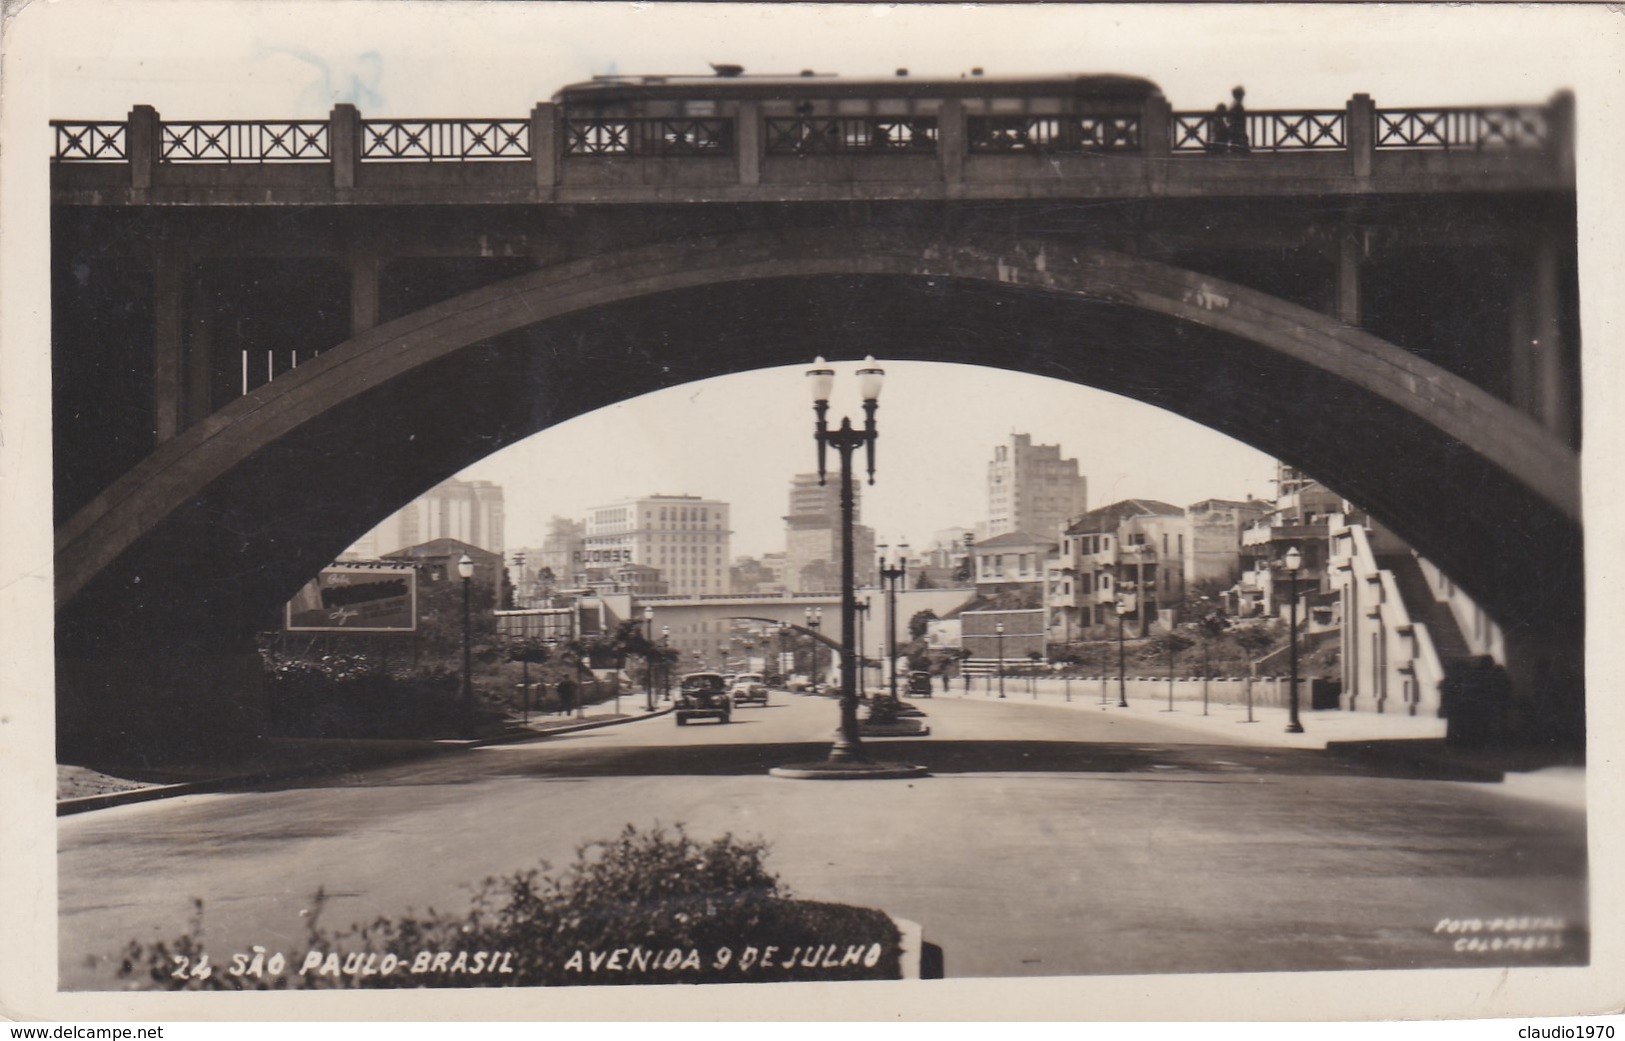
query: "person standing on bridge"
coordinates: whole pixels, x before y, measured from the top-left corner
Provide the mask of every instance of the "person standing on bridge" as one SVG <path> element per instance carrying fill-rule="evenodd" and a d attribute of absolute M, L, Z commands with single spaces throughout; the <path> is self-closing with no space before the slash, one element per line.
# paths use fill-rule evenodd
<path fill-rule="evenodd" d="M 1229 111 L 1229 130 L 1226 142 L 1229 155 L 1246 155 L 1250 153 L 1250 145 L 1243 99 L 1245 95 L 1244 87 L 1238 85 L 1232 89 L 1233 102 Z"/>

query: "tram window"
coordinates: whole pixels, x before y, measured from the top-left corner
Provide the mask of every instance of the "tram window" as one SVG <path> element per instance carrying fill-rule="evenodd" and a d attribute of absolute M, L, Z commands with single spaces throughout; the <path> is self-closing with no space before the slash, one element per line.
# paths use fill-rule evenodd
<path fill-rule="evenodd" d="M 716 115 L 717 108 L 715 100 L 691 100 L 683 103 L 683 114 L 690 117 L 708 117 Z"/>
<path fill-rule="evenodd" d="M 991 111 L 998 114 L 1011 114 L 1022 113 L 1025 109 L 1026 100 L 1021 98 L 993 98 L 991 102 Z"/>
<path fill-rule="evenodd" d="M 842 99 L 837 102 L 836 109 L 838 115 L 865 115 L 869 113 L 871 102 L 867 99 Z"/>

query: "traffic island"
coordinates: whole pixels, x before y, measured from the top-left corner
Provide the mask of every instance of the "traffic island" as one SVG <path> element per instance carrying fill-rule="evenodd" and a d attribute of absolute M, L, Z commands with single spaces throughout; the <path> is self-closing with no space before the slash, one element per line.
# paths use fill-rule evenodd
<path fill-rule="evenodd" d="M 902 718 L 889 722 L 881 722 L 865 721 L 860 723 L 859 732 L 862 737 L 901 737 L 928 736 L 931 732 L 929 727 L 914 719 Z"/>
<path fill-rule="evenodd" d="M 920 736 L 929 734 L 929 728 L 920 723 L 918 718 L 925 714 L 916 710 L 912 712 L 897 699 L 884 695 L 873 698 L 868 703 L 866 717 L 859 725 L 859 735 L 866 737 L 883 737 Z"/>
<path fill-rule="evenodd" d="M 912 779 L 930 776 L 927 767 L 893 762 L 860 760 L 847 760 L 843 761 L 825 760 L 817 762 L 789 765 L 772 768 L 769 772 L 771 776 L 792 779 L 827 779 L 831 780 L 862 779 L 880 780 L 887 779 Z"/>

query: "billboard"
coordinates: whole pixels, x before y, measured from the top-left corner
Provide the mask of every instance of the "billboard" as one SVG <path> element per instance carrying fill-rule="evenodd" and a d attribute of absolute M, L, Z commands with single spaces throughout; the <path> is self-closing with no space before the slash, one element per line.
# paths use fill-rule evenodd
<path fill-rule="evenodd" d="M 416 571 L 410 567 L 379 567 L 341 564 L 325 567 L 316 579 L 306 584 L 286 606 L 286 630 L 290 632 L 414 632 L 417 624 Z"/>

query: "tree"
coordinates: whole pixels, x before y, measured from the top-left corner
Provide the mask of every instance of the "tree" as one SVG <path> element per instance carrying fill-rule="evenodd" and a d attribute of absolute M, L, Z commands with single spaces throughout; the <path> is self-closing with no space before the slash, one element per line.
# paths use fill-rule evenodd
<path fill-rule="evenodd" d="M 937 620 L 937 616 L 933 609 L 925 609 L 915 613 L 910 619 L 908 625 L 908 632 L 912 640 L 920 641 L 925 639 L 930 621 Z"/>
<path fill-rule="evenodd" d="M 938 588 L 936 584 L 928 574 L 922 571 L 916 577 L 914 583 L 914 588 L 920 590 L 925 590 Z"/>

